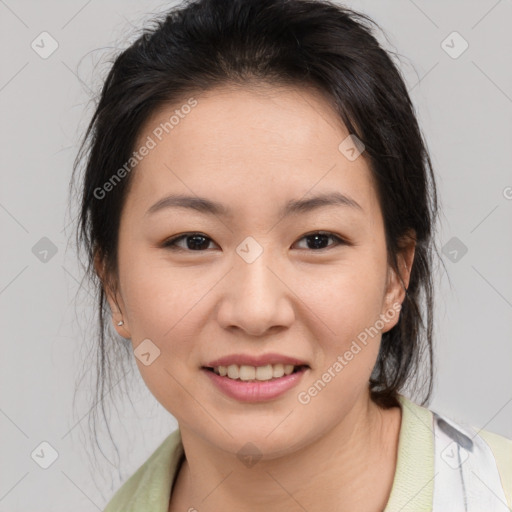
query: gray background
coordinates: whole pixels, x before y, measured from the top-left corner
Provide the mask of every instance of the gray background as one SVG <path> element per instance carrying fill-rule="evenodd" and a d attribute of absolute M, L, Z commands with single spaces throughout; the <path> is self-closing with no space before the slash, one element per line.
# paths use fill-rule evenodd
<path fill-rule="evenodd" d="M 104 429 L 97 431 L 106 455 L 94 454 L 87 432 L 93 398 L 91 382 L 83 381 L 83 391 L 73 406 L 74 391 L 91 339 L 92 296 L 82 292 L 75 308 L 74 298 L 82 276 L 72 246 L 68 244 L 74 212 L 67 210 L 69 179 L 79 140 L 93 111 L 91 98 L 107 72 L 112 51 L 130 44 L 134 27 L 141 27 L 151 12 L 158 12 L 174 3 L 117 0 L 57 1 L 0 0 L 0 53 L 1 162 L 0 219 L 2 237 L 0 295 L 2 354 L 0 361 L 0 511 L 100 511 L 118 486 L 138 467 L 177 424 L 147 390 L 138 374 L 133 375 L 132 407 L 116 397 L 110 425 L 120 453 L 121 473 L 115 467 L 115 454 Z M 447 274 L 441 266 L 438 279 L 436 340 L 438 373 L 431 408 L 472 424 L 512 438 L 512 266 L 512 158 L 510 149 L 512 130 L 511 1 L 482 0 L 478 1 L 372 0 L 345 3 L 372 16 L 388 35 L 389 43 L 377 34 L 386 47 L 396 51 L 433 158 L 443 209 L 439 245 L 444 247 Z M 45 30 L 59 43 L 56 51 L 44 60 L 30 45 Z M 442 42 L 455 30 L 470 44 L 467 50 L 456 58 L 448 55 Z M 59 454 L 54 463 L 45 470 L 35 461 L 44 440 Z M 462 41 L 453 38 L 451 52 L 460 52 Z M 47 236 L 57 253 L 40 253 L 50 243 L 42 238 Z M 43 445 L 45 457 L 51 456 L 51 448 Z"/>

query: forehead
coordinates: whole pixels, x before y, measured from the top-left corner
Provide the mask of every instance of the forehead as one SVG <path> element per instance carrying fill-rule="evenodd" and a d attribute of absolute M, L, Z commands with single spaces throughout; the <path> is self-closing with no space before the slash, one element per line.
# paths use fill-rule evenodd
<path fill-rule="evenodd" d="M 351 161 L 339 150 L 340 144 L 349 134 L 337 114 L 325 98 L 312 88 L 271 87 L 267 85 L 246 87 L 223 86 L 198 95 L 192 95 L 180 102 L 160 108 L 146 122 L 140 130 L 136 148 L 152 140 L 153 149 L 140 161 L 133 172 L 133 182 L 130 193 L 140 197 L 143 203 L 160 198 L 167 192 L 176 192 L 210 197 L 217 200 L 227 196 L 235 201 L 268 204 L 286 195 L 290 199 L 298 198 L 309 192 L 338 191 L 354 197 L 364 207 L 369 208 L 376 198 L 369 169 L 363 156 Z M 184 107 L 192 104 L 188 98 L 194 98 L 195 107 Z"/>

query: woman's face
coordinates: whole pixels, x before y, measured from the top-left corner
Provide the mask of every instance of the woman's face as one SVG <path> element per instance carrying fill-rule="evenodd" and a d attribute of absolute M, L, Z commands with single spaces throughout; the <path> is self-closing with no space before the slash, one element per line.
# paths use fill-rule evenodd
<path fill-rule="evenodd" d="M 122 214 L 119 238 L 119 288 L 116 304 L 109 294 L 112 311 L 121 310 L 125 326 L 117 327 L 121 315 L 114 315 L 113 322 L 120 335 L 131 338 L 140 374 L 155 397 L 178 421 L 181 427 L 220 448 L 236 454 L 249 441 L 270 458 L 305 446 L 335 427 L 368 400 L 368 380 L 377 358 L 381 334 L 396 325 L 404 292 L 399 278 L 388 268 L 383 220 L 365 157 L 350 149 L 348 134 L 324 99 L 312 90 L 262 87 L 255 89 L 218 88 L 196 97 L 194 101 L 159 110 L 144 126 L 134 150 L 147 146 L 146 154 L 132 172 L 132 182 Z M 203 367 L 226 356 L 255 358 L 273 353 L 275 363 L 291 358 L 308 366 L 298 374 L 262 383 L 217 376 Z M 241 371 L 245 378 L 255 379 L 254 365 L 261 379 L 282 371 L 263 359 Z M 164 243 L 175 235 L 188 235 L 167 248 Z M 188 196 L 187 200 L 158 203 L 169 196 Z M 410 269 L 413 247 L 403 261 Z"/>

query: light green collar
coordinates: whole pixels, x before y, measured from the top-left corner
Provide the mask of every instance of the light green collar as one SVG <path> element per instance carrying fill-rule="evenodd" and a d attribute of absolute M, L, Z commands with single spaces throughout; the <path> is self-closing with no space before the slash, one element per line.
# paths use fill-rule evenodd
<path fill-rule="evenodd" d="M 402 417 L 398 448 L 396 471 L 390 496 L 384 512 L 431 512 L 433 499 L 434 477 L 434 451 L 433 416 L 430 410 L 414 403 L 402 395 L 398 396 L 402 412 Z"/>

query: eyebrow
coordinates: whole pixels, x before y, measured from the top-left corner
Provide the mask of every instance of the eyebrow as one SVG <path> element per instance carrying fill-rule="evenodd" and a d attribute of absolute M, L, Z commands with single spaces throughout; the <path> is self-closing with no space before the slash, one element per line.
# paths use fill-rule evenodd
<path fill-rule="evenodd" d="M 149 215 L 168 208 L 182 208 L 191 209 L 206 214 L 218 216 L 229 217 L 233 217 L 233 212 L 222 203 L 198 196 L 190 196 L 178 194 L 172 194 L 161 199 L 154 204 L 146 211 L 145 216 Z M 285 217 L 293 214 L 306 213 L 322 207 L 331 206 L 343 206 L 364 211 L 360 204 L 347 195 L 337 192 L 316 195 L 307 199 L 289 200 L 279 213 L 279 217 Z"/>

